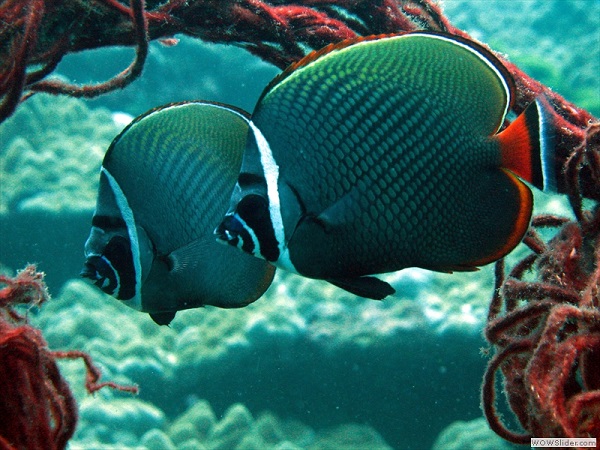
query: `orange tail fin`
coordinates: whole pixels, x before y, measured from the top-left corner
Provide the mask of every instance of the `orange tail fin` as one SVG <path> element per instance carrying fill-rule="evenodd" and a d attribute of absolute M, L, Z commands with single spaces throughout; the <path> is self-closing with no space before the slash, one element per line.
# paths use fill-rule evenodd
<path fill-rule="evenodd" d="M 503 131 L 497 137 L 500 143 L 502 158 L 502 166 L 542 190 L 556 192 L 555 151 L 555 144 L 553 120 L 551 111 L 551 107 L 545 98 L 539 97 Z"/>

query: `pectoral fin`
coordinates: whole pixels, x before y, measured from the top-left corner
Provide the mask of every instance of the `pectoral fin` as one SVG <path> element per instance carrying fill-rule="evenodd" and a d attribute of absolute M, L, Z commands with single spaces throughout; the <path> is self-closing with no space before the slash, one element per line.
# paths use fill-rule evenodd
<path fill-rule="evenodd" d="M 359 197 L 359 191 L 355 188 L 354 188 L 316 216 L 315 218 L 322 226 L 326 233 L 330 233 L 337 229 L 345 227 L 352 218 L 356 216 L 360 216 L 361 212 Z"/>
<path fill-rule="evenodd" d="M 210 247 L 214 245 L 214 241 L 204 238 L 200 238 L 189 243 L 173 251 L 165 257 L 169 270 L 178 273 L 195 270 L 200 263 L 207 258 L 210 258 L 212 249 Z"/>

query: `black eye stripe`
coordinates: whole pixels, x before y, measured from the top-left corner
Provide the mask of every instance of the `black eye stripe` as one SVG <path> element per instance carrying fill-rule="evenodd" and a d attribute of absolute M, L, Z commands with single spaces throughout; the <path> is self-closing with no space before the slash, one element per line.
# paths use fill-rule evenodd
<path fill-rule="evenodd" d="M 264 197 L 256 195 L 248 195 L 239 202 L 236 211 L 250 226 L 253 226 L 261 221 L 268 212 L 268 202 Z"/>
<path fill-rule="evenodd" d="M 279 257 L 279 250 L 268 208 L 268 201 L 263 197 L 255 194 L 251 194 L 246 196 L 238 203 L 236 211 L 249 228 L 253 231 L 259 244 L 259 248 L 260 252 L 265 259 L 269 261 L 276 261 Z M 244 244 L 242 249 L 246 251 L 246 244 L 253 241 L 248 241 L 245 235 L 242 236 Z M 254 245 L 252 245 L 252 250 L 254 249 Z"/>
<path fill-rule="evenodd" d="M 238 183 L 240 187 L 246 187 L 258 184 L 266 186 L 266 181 L 264 177 L 250 173 L 243 172 L 238 175 Z"/>
<path fill-rule="evenodd" d="M 92 219 L 92 226 L 103 229 L 104 230 L 108 230 L 116 228 L 126 228 L 126 223 L 122 218 L 100 215 L 94 215 Z"/>
<path fill-rule="evenodd" d="M 110 262 L 117 272 L 120 279 L 120 288 L 116 298 L 123 300 L 128 300 L 134 297 L 136 292 L 136 274 L 129 240 L 121 236 L 114 236 L 109 242 L 105 248 L 103 254 Z"/>

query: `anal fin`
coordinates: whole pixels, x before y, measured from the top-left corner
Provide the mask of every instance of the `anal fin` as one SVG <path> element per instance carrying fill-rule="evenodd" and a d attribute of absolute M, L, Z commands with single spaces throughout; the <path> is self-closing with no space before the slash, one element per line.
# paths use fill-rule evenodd
<path fill-rule="evenodd" d="M 150 313 L 149 314 L 153 321 L 159 325 L 164 325 L 168 326 L 173 319 L 175 318 L 176 312 L 168 311 L 170 312 Z"/>
<path fill-rule="evenodd" d="M 452 274 L 455 272 L 473 272 L 478 271 L 481 269 L 475 265 L 467 264 L 462 265 L 441 266 L 421 267 L 425 269 L 438 272 L 448 274 Z"/>
<path fill-rule="evenodd" d="M 396 291 L 387 283 L 375 277 L 363 276 L 365 277 L 328 279 L 326 280 L 332 284 L 353 294 L 366 298 L 377 300 L 381 300 L 390 295 L 393 295 Z"/>

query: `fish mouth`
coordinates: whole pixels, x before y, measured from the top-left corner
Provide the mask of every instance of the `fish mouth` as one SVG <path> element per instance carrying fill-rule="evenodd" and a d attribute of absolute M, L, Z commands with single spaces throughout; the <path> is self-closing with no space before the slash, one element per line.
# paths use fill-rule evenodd
<path fill-rule="evenodd" d="M 237 247 L 240 241 L 240 233 L 235 229 L 242 226 L 232 213 L 228 215 L 226 215 L 224 219 L 214 231 L 216 237 L 218 243 L 227 244 Z"/>
<path fill-rule="evenodd" d="M 83 278 L 87 278 L 96 286 L 106 293 L 114 296 L 119 287 L 118 275 L 115 273 L 113 268 L 100 256 L 94 255 L 88 257 L 79 275 Z"/>
<path fill-rule="evenodd" d="M 79 274 L 80 277 L 89 279 L 89 280 L 93 281 L 97 281 L 101 278 L 98 273 L 94 265 L 87 261 L 86 261 L 80 273 Z"/>

